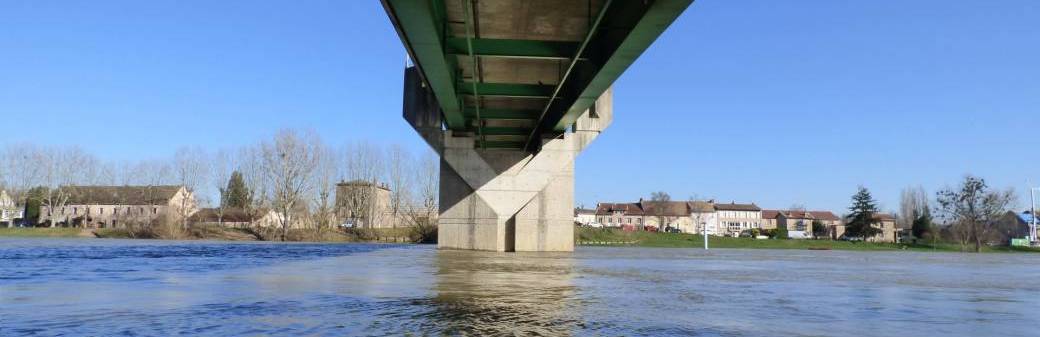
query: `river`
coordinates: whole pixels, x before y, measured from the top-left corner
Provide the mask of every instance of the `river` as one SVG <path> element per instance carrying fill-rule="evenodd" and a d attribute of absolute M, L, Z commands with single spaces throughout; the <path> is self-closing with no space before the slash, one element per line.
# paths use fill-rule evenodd
<path fill-rule="evenodd" d="M 425 245 L 240 243 L 81 239 L 0 239 L 0 336 L 356 336 L 444 335 L 579 336 L 1040 336 L 1040 256 L 1028 254 L 981 254 L 717 249 L 713 250 L 579 247 L 573 254 L 543 254 L 440 251 Z"/>

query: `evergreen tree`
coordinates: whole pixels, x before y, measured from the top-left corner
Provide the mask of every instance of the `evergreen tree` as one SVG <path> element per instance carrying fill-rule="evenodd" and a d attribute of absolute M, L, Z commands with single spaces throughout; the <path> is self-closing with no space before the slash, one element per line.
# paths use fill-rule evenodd
<path fill-rule="evenodd" d="M 912 224 L 912 233 L 915 238 L 924 238 L 926 235 L 931 234 L 932 228 L 932 219 L 929 211 L 926 210 L 916 218 L 914 220 Z"/>
<path fill-rule="evenodd" d="M 226 188 L 222 192 L 222 204 L 228 208 L 232 208 L 245 209 L 250 204 L 251 200 L 250 192 L 244 181 L 242 174 L 236 170 L 231 175 Z"/>
<path fill-rule="evenodd" d="M 775 232 L 774 237 L 774 238 L 779 239 L 788 239 L 789 237 L 789 232 L 786 226 L 787 225 L 778 225 Z"/>
<path fill-rule="evenodd" d="M 878 210 L 876 203 L 869 191 L 864 187 L 860 186 L 858 191 L 852 198 L 852 205 L 850 208 L 850 213 L 846 218 L 846 230 L 844 235 L 847 237 L 867 239 L 878 234 L 881 230 L 872 226 L 876 222 L 874 218 Z"/>
<path fill-rule="evenodd" d="M 42 201 L 44 197 L 48 192 L 47 187 L 35 187 L 29 190 L 26 196 L 24 210 L 23 223 L 29 226 L 37 226 L 40 216 Z"/>
<path fill-rule="evenodd" d="M 819 220 L 812 220 L 812 231 L 814 238 L 818 238 L 827 236 L 828 232 L 827 226 L 823 222 Z"/>

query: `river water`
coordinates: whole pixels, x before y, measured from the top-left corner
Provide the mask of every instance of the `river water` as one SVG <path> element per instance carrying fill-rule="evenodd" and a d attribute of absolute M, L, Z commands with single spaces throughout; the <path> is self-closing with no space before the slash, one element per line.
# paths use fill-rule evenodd
<path fill-rule="evenodd" d="M 1025 254 L 981 254 L 770 250 L 601 248 L 580 247 L 573 254 L 529 254 L 440 251 L 431 246 L 360 244 L 296 244 L 185 242 L 129 240 L 0 239 L 0 336 L 356 336 L 446 335 L 641 336 L 1040 336 L 1040 256 Z"/>

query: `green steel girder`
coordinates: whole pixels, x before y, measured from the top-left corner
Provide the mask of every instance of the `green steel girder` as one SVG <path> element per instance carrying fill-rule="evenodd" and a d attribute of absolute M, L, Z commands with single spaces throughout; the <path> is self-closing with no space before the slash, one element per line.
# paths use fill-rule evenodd
<path fill-rule="evenodd" d="M 444 0 L 381 0 L 411 58 L 419 69 L 424 81 L 434 95 L 443 113 L 446 128 L 455 130 L 483 130 L 477 133 L 497 136 L 518 134 L 526 137 L 524 142 L 478 139 L 476 145 L 491 148 L 512 148 L 537 147 L 534 138 L 562 133 L 610 87 L 622 74 L 694 0 L 608 0 L 584 40 L 580 42 L 542 41 L 476 38 L 470 27 L 470 17 L 466 18 L 467 36 L 450 36 Z M 472 83 L 481 76 L 474 71 L 464 79 L 458 56 L 469 56 L 471 63 L 479 57 L 521 58 L 556 60 L 569 65 L 558 80 L 559 85 L 546 85 L 507 83 Z M 536 110 L 485 108 L 483 97 L 533 98 L 546 104 Z M 528 120 L 533 122 L 534 128 L 512 128 L 488 127 L 484 121 L 497 120 Z M 494 20 L 494 16 L 486 19 L 482 14 L 480 20 Z M 463 100 L 464 95 L 476 98 Z"/>
<path fill-rule="evenodd" d="M 480 96 L 485 97 L 519 97 L 542 98 L 548 98 L 552 93 L 554 86 L 549 85 L 527 84 L 501 83 L 476 83 L 476 89 Z M 474 87 L 474 82 L 460 82 L 457 88 L 458 95 L 474 95 L 473 89 Z"/>
<path fill-rule="evenodd" d="M 579 66 L 577 77 L 562 91 L 570 97 L 555 103 L 542 123 L 540 131 L 563 132 L 609 88 L 621 75 L 666 29 L 694 0 L 655 0 L 651 2 L 635 1 L 617 1 L 615 6 L 609 9 L 602 26 L 611 28 L 603 30 L 593 41 L 590 52 L 584 56 L 591 60 Z"/>
<path fill-rule="evenodd" d="M 465 128 L 465 123 L 461 108 L 461 102 L 455 91 L 455 67 L 445 56 L 442 40 L 444 33 L 444 13 L 443 4 L 435 0 L 383 0 L 383 4 L 391 18 L 395 21 L 395 25 L 402 40 L 427 83 L 431 88 L 443 112 L 444 119 L 449 128 Z"/>
<path fill-rule="evenodd" d="M 531 128 L 517 127 L 495 127 L 483 126 L 481 129 L 484 135 L 508 135 L 527 136 L 531 130 Z M 477 131 L 474 127 L 471 131 Z"/>
<path fill-rule="evenodd" d="M 576 42 L 523 40 L 507 39 L 472 39 L 473 54 L 484 57 L 524 58 L 541 59 L 567 59 L 573 56 L 578 46 Z M 468 55 L 467 39 L 456 37 L 449 37 L 445 40 L 447 53 L 458 55 Z"/>
<path fill-rule="evenodd" d="M 540 111 L 536 110 L 512 109 L 490 108 L 480 108 L 480 114 L 482 119 L 491 120 L 536 120 Z M 473 107 L 464 107 L 464 116 L 467 118 L 476 118 L 476 112 Z"/>

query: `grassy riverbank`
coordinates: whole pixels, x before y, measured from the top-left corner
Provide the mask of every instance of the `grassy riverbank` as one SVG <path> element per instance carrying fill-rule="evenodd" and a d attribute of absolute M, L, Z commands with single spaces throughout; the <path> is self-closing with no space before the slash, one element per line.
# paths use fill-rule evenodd
<path fill-rule="evenodd" d="M 81 229 L 75 228 L 0 228 L 0 237 L 77 237 L 81 236 Z"/>
<path fill-rule="evenodd" d="M 217 226 L 197 226 L 184 230 L 161 230 L 157 228 L 138 229 L 133 231 L 123 228 L 84 229 L 78 228 L 0 228 L 0 237 L 18 237 L 87 238 L 125 239 L 192 240 L 240 241 L 280 241 L 280 232 L 272 229 L 258 233 L 250 229 L 228 228 Z M 379 229 L 326 230 L 322 231 L 308 230 L 289 230 L 286 241 L 303 242 L 330 242 L 337 243 L 360 242 L 390 242 L 407 243 L 415 241 L 415 233 L 409 228 L 387 228 Z"/>
<path fill-rule="evenodd" d="M 963 250 L 960 245 L 948 243 L 924 244 L 905 244 L 858 242 L 823 240 L 784 240 L 762 239 L 721 237 L 709 236 L 709 247 L 714 248 L 784 249 L 820 249 L 870 251 L 890 251 L 899 250 L 959 252 Z M 576 237 L 579 245 L 601 245 L 605 243 L 612 245 L 675 248 L 703 248 L 703 237 L 699 235 L 670 233 L 636 232 L 626 232 L 614 229 L 576 228 Z M 1020 247 L 984 247 L 982 252 L 1040 252 L 1040 249 Z"/>

